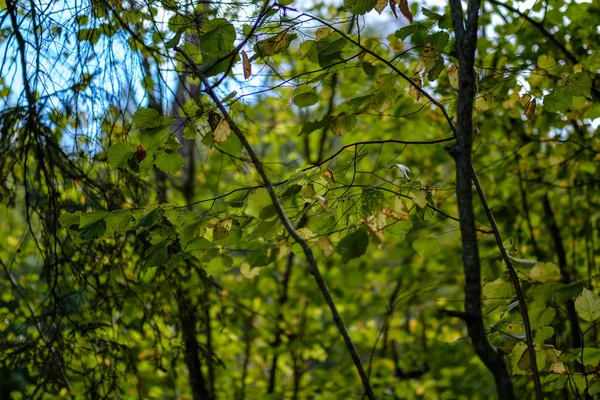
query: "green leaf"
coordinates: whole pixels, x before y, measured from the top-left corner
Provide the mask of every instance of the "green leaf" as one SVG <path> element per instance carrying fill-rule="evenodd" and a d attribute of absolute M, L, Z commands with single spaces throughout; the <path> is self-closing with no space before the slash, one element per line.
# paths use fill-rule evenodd
<path fill-rule="evenodd" d="M 213 258 L 208 262 L 204 268 L 208 276 L 215 276 L 223 273 L 230 269 L 233 264 L 233 260 L 230 256 L 226 255 L 220 255 L 220 256 Z"/>
<path fill-rule="evenodd" d="M 334 117 L 330 126 L 333 133 L 337 136 L 341 136 L 353 129 L 357 124 L 357 120 L 356 116 L 347 114 L 343 112 L 338 115 Z"/>
<path fill-rule="evenodd" d="M 167 140 L 169 136 L 169 132 L 167 128 L 161 126 L 144 131 L 141 136 L 141 143 L 149 153 L 155 151 L 164 144 Z M 150 159 L 148 156 L 147 158 L 149 161 Z"/>
<path fill-rule="evenodd" d="M 600 317 L 600 297 L 590 290 L 585 288 L 575 301 L 575 307 L 576 311 L 580 318 L 584 319 L 585 321 L 592 322 Z"/>
<path fill-rule="evenodd" d="M 393 235 L 404 237 L 412 228 L 412 222 L 409 220 L 405 220 L 401 221 L 394 221 L 393 223 L 389 224 L 385 231 Z"/>
<path fill-rule="evenodd" d="M 333 119 L 334 118 L 330 115 L 327 116 L 320 120 L 314 121 L 310 121 L 304 124 L 302 128 L 301 133 L 302 135 L 307 134 L 309 134 L 319 129 L 321 129 L 325 127 L 330 125 Z"/>
<path fill-rule="evenodd" d="M 215 244 L 203 237 L 198 237 L 189 242 L 188 243 L 185 248 L 185 251 L 190 252 L 195 251 L 199 251 L 209 249 L 215 247 Z"/>
<path fill-rule="evenodd" d="M 367 76 L 375 76 L 377 71 L 377 67 L 372 64 L 373 63 L 367 62 L 362 62 L 361 65 L 363 70 Z"/>
<path fill-rule="evenodd" d="M 81 231 L 80 238 L 82 240 L 88 241 L 97 239 L 103 236 L 106 231 L 107 227 L 106 223 L 104 219 L 101 219 L 93 223 L 88 226 Z"/>
<path fill-rule="evenodd" d="M 575 96 L 582 96 L 590 98 L 591 96 L 591 89 L 592 83 L 588 72 L 579 72 L 569 77 L 564 87 L 564 91 L 569 94 Z"/>
<path fill-rule="evenodd" d="M 437 238 L 433 237 L 426 237 L 428 238 L 419 239 L 413 243 L 413 247 L 421 257 L 431 257 L 436 255 L 440 252 L 441 248 L 441 244 Z"/>
<path fill-rule="evenodd" d="M 145 215 L 137 222 L 136 227 L 141 228 L 149 228 L 153 226 L 157 223 L 160 216 L 160 209 L 155 209 Z"/>
<path fill-rule="evenodd" d="M 74 213 L 64 212 L 64 213 L 60 215 L 59 220 L 60 223 L 63 228 L 68 228 L 74 225 L 75 225 L 79 226 L 80 222 L 80 218 L 82 213 L 81 211 L 77 211 Z"/>
<path fill-rule="evenodd" d="M 155 159 L 155 164 L 158 169 L 169 174 L 173 174 L 180 170 L 183 166 L 185 161 L 183 157 L 179 152 L 171 150 L 167 150 L 165 151 L 161 150 L 156 154 Z"/>
<path fill-rule="evenodd" d="M 445 68 L 443 57 L 439 56 L 435 57 L 435 62 L 432 67 L 428 72 L 427 74 L 427 78 L 429 81 L 433 81 L 437 80 L 440 74 Z"/>
<path fill-rule="evenodd" d="M 375 5 L 377 4 L 377 0 L 344 0 L 344 6 L 351 12 L 356 15 L 360 15 L 365 14 L 370 11 L 374 9 Z"/>
<path fill-rule="evenodd" d="M 544 97 L 544 102 L 543 106 L 546 111 L 553 112 L 566 112 L 572 104 L 572 96 L 564 90 L 559 89 Z"/>
<path fill-rule="evenodd" d="M 363 228 L 360 228 L 355 231 L 351 233 L 346 236 L 338 243 L 337 248 L 338 253 L 342 256 L 342 258 L 345 263 L 353 259 L 361 256 L 365 253 L 369 243 L 369 239 L 367 231 Z"/>
<path fill-rule="evenodd" d="M 136 126 L 140 129 L 148 129 L 157 127 L 161 125 L 162 121 L 159 113 L 157 110 L 149 108 L 139 108 L 135 113 L 133 117 L 133 121 Z"/>
<path fill-rule="evenodd" d="M 402 40 L 406 39 L 409 36 L 415 32 L 420 28 L 420 26 L 416 24 L 413 24 L 406 26 L 397 30 L 394 34 L 397 37 Z"/>
<path fill-rule="evenodd" d="M 424 43 L 439 51 L 443 51 L 448 43 L 449 41 L 449 34 L 444 31 L 439 31 L 427 36 L 424 40 Z"/>
<path fill-rule="evenodd" d="M 294 104 L 300 108 L 308 107 L 317 103 L 319 98 L 317 94 L 312 91 L 308 92 L 307 92 L 296 95 L 293 99 Z"/>
<path fill-rule="evenodd" d="M 130 210 L 117 210 L 109 213 L 109 214 L 105 219 L 107 223 L 114 231 L 119 233 L 127 231 L 131 227 L 132 215 Z"/>
<path fill-rule="evenodd" d="M 107 153 L 107 158 L 110 169 L 116 169 L 123 165 L 127 160 L 129 156 L 135 152 L 135 146 L 132 144 L 124 142 L 117 142 L 111 146 Z"/>
<path fill-rule="evenodd" d="M 169 260 L 169 256 L 167 247 L 161 244 L 162 245 L 153 245 L 148 248 L 145 253 L 145 261 L 144 268 L 157 267 L 165 264 Z"/>
<path fill-rule="evenodd" d="M 600 348 L 583 347 L 583 355 L 581 358 L 581 351 L 577 351 L 577 363 L 583 361 L 583 365 L 588 365 L 596 367 L 600 362 Z M 581 350 L 580 348 L 576 350 Z"/>
<path fill-rule="evenodd" d="M 104 218 L 108 215 L 108 211 L 98 210 L 97 211 L 93 211 L 88 213 L 82 214 L 80 218 L 80 228 L 83 228 L 95 222 Z"/>
<path fill-rule="evenodd" d="M 272 206 L 272 202 L 267 190 L 263 188 L 259 188 L 250 193 L 247 198 L 246 203 L 245 214 L 253 217 L 261 220 L 261 211 L 267 207 Z"/>
<path fill-rule="evenodd" d="M 579 282 L 575 282 L 563 285 L 555 291 L 556 299 L 557 303 L 561 304 L 571 299 L 575 299 L 579 295 L 581 294 L 584 286 L 584 282 L 580 281 Z"/>
<path fill-rule="evenodd" d="M 361 201 L 360 216 L 364 219 L 372 215 L 380 208 L 382 204 L 385 199 L 384 194 L 380 191 L 375 189 L 367 188 L 363 188 L 361 196 Z"/>

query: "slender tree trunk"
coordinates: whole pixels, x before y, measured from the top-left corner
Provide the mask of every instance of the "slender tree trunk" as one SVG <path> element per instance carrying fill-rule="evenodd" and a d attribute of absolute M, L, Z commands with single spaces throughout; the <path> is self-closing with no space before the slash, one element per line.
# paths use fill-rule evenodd
<path fill-rule="evenodd" d="M 456 36 L 459 67 L 459 89 L 457 111 L 456 144 L 451 151 L 456 163 L 456 192 L 459 210 L 465 283 L 464 317 L 469 335 L 478 356 L 490 371 L 494 378 L 499 398 L 509 400 L 515 399 L 510 375 L 502 352 L 492 346 L 487 339 L 481 308 L 481 269 L 477 237 L 476 235 L 472 183 L 474 177 L 471 162 L 473 125 L 472 121 L 475 90 L 474 61 L 477 38 L 478 16 L 480 4 L 478 0 L 469 0 L 465 27 L 462 6 L 460 0 L 451 0 L 451 13 Z"/>

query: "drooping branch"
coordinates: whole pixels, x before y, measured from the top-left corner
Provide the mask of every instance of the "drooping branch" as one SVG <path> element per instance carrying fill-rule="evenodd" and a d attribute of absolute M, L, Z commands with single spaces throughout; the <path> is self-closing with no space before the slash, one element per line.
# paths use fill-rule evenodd
<path fill-rule="evenodd" d="M 173 49 L 180 53 L 185 58 L 188 63 L 190 68 L 196 72 L 200 78 L 206 93 L 209 96 L 228 123 L 231 129 L 240 141 L 248 154 L 256 170 L 260 176 L 271 199 L 278 217 L 290 235 L 301 247 L 305 255 L 308 264 L 310 268 L 310 272 L 314 277 L 319 289 L 331 311 L 335 323 L 342 336 L 348 351 L 354 363 L 363 385 L 366 395 L 370 400 L 374 400 L 375 396 L 357 350 L 341 317 L 338 311 L 330 291 L 325 282 L 311 248 L 309 247 L 307 243 L 298 233 L 288 218 L 270 180 L 265 171 L 261 161 L 256 154 L 243 133 L 237 124 L 231 117 L 223 103 L 215 93 L 207 79 L 202 73 L 187 53 L 178 48 Z"/>

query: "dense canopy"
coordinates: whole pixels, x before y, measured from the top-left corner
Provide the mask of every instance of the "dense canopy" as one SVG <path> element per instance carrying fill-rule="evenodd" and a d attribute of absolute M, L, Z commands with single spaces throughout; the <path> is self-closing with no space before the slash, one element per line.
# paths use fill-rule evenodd
<path fill-rule="evenodd" d="M 594 398 L 600 394 L 600 194 L 600 52 L 600 1 L 539 0 L 453 0 L 227 1 L 169 0 L 0 0 L 0 399 L 74 398 L 107 399 L 454 399 Z"/>

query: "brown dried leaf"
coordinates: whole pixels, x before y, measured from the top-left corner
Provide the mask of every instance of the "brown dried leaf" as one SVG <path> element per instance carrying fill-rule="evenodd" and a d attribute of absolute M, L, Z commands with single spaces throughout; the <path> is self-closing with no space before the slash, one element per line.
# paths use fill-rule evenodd
<path fill-rule="evenodd" d="M 527 107 L 526 112 L 525 110 L 525 115 L 528 120 L 531 120 L 535 112 L 536 108 L 536 101 L 535 99 L 531 101 Z"/>
<path fill-rule="evenodd" d="M 209 125 L 212 131 L 216 129 L 220 122 L 222 117 L 221 118 L 220 114 L 214 111 L 211 111 L 208 116 L 208 119 Z"/>
<path fill-rule="evenodd" d="M 141 145 L 138 145 L 136 152 L 136 159 L 137 163 L 139 163 L 143 161 L 146 157 L 147 153 L 146 149 L 140 144 Z"/>
<path fill-rule="evenodd" d="M 216 128 L 213 132 L 213 138 L 217 143 L 221 144 L 225 142 L 228 138 L 230 136 L 231 130 L 228 121 L 224 119 L 222 120 L 221 120 Z"/>
<path fill-rule="evenodd" d="M 529 94 L 524 94 L 518 100 L 521 105 L 526 106 L 529 104 L 532 98 L 533 97 Z"/>
<path fill-rule="evenodd" d="M 395 0 L 389 0 L 390 7 L 392 11 L 392 12 L 396 19 L 398 19 L 398 14 L 397 16 L 396 8 L 397 4 Z"/>
<path fill-rule="evenodd" d="M 414 23 L 413 22 L 413 16 L 411 12 L 409 7 L 408 0 L 398 0 L 399 7 L 402 14 L 409 20 L 410 24 Z"/>
<path fill-rule="evenodd" d="M 247 80 L 251 75 L 251 64 L 247 55 L 245 51 L 241 51 L 243 66 L 244 78 Z"/>
<path fill-rule="evenodd" d="M 327 168 L 323 173 L 324 176 L 330 180 L 335 183 L 336 182 L 333 171 L 329 168 Z"/>
<path fill-rule="evenodd" d="M 421 79 L 417 78 L 412 78 L 411 80 L 415 85 L 410 86 L 409 90 L 409 94 L 418 101 L 419 101 L 421 94 L 421 93 L 417 88 L 421 88 L 421 83 L 422 85 Z"/>

